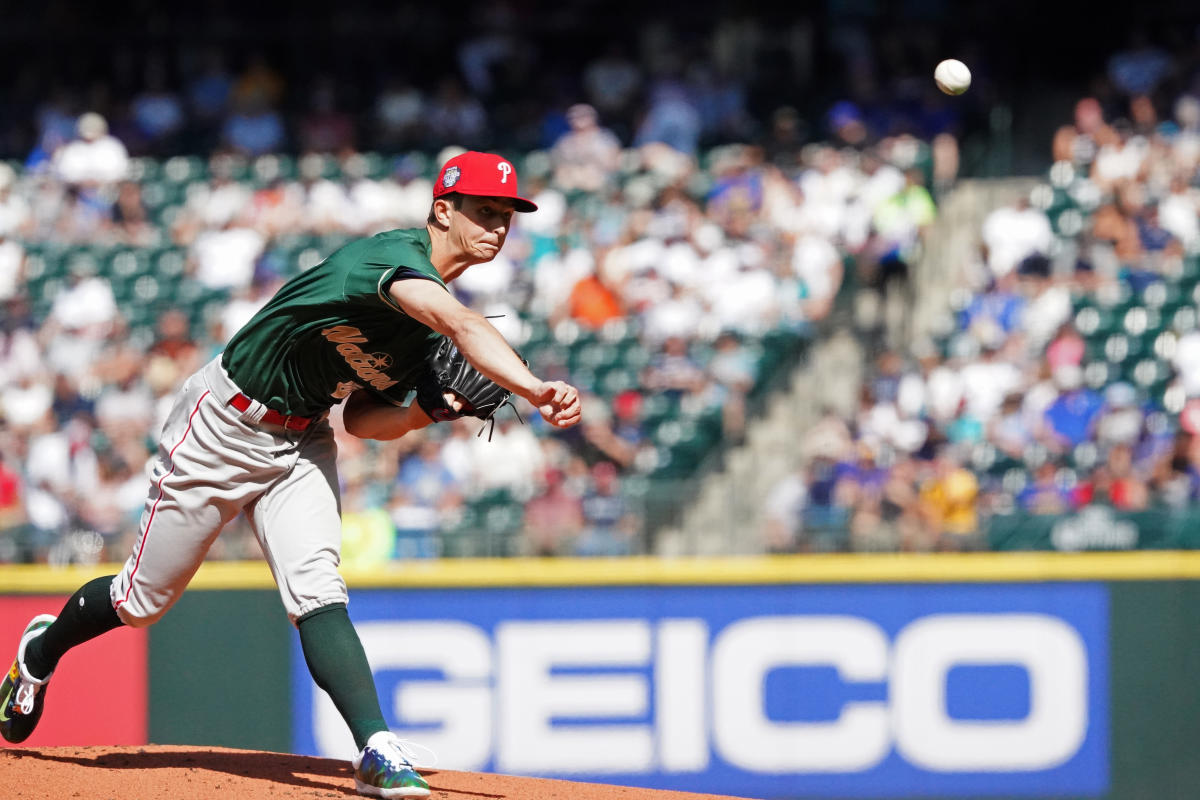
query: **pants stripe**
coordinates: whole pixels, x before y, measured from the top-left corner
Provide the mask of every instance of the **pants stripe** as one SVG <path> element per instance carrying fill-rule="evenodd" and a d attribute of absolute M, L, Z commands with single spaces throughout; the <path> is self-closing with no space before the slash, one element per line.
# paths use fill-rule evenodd
<path fill-rule="evenodd" d="M 114 607 L 118 608 L 128 601 L 146 544 L 158 505 L 163 496 L 162 483 L 174 472 L 175 466 L 173 460 L 174 453 L 185 441 L 192 427 L 192 421 L 199 409 L 201 404 L 209 394 L 206 390 L 199 399 L 188 419 L 188 424 L 178 443 L 171 449 L 168 458 L 172 460 L 171 468 L 159 480 L 157 484 L 159 495 L 152 506 L 140 544 L 134 568 L 130 575 L 129 582 L 125 595 Z"/>

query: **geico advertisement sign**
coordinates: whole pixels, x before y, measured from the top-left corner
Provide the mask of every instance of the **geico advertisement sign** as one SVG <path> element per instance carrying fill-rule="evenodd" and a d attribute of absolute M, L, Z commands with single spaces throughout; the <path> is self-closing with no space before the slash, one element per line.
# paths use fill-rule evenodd
<path fill-rule="evenodd" d="M 1078 633 L 1060 620 L 1046 615 L 934 615 L 912 622 L 892 643 L 878 624 L 848 616 L 750 618 L 728 626 L 709 644 L 709 629 L 702 619 L 667 619 L 655 625 L 639 620 L 501 623 L 494 641 L 480 627 L 458 622 L 370 622 L 357 626 L 374 669 L 434 669 L 447 676 L 444 680 L 412 680 L 399 685 L 392 700 L 410 723 L 438 726 L 421 737 L 423 744 L 445 755 L 444 767 L 481 769 L 494 753 L 497 770 L 516 772 L 691 772 L 706 769 L 710 755 L 707 715 L 711 714 L 712 748 L 728 763 L 751 771 L 769 773 L 865 771 L 885 760 L 893 745 L 911 763 L 933 772 L 1043 770 L 1062 764 L 1079 749 L 1087 729 L 1087 657 Z M 887 681 L 890 702 L 847 702 L 837 719 L 826 722 L 780 722 L 772 720 L 764 703 L 765 678 L 774 670 L 803 665 L 831 665 L 846 682 Z M 1021 720 L 984 722 L 950 719 L 943 701 L 948 674 L 955 667 L 982 664 L 1014 664 L 1027 671 L 1030 689 L 1029 715 Z M 316 709 L 322 751 L 341 750 L 340 718 L 324 694 Z M 652 723 L 570 724 L 569 720 L 648 716 Z M 650 666 L 650 674 L 574 674 L 570 670 L 610 670 Z"/>
<path fill-rule="evenodd" d="M 801 796 L 810 790 L 856 796 L 995 791 L 1015 794 L 1093 789 L 1107 782 L 1105 616 L 1093 590 L 1058 587 L 1058 595 L 1008 587 L 840 587 L 809 591 L 788 587 L 719 587 L 703 589 L 520 591 L 474 591 L 450 601 L 438 592 L 353 597 L 351 606 L 393 730 L 437 752 L 440 767 L 525 774 L 585 776 L 616 782 L 763 796 Z M 346 758 L 355 752 L 345 726 L 324 692 L 313 692 L 302 661 L 296 671 L 298 751 Z M 390 615 L 443 614 L 429 619 L 370 618 L 384 611 Z"/>

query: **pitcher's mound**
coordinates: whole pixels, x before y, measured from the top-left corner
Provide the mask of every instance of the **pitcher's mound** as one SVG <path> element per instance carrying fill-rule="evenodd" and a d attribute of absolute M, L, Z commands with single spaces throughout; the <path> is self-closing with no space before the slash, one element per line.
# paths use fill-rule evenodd
<path fill-rule="evenodd" d="M 72 800 L 212 800 L 219 797 L 240 800 L 308 800 L 355 797 L 353 773 L 346 761 L 276 753 L 193 746 L 149 746 L 131 747 L 63 747 L 0 749 L 0 771 L 6 800 Z M 719 796 L 433 769 L 421 771 L 437 800 L 699 800 Z"/>

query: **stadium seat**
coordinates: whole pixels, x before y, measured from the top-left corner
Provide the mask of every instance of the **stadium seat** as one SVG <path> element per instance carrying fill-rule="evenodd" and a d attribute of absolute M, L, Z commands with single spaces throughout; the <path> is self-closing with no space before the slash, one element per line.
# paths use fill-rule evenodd
<path fill-rule="evenodd" d="M 196 156 L 187 156 L 179 155 L 167 159 L 162 166 L 162 176 L 168 181 L 175 184 L 186 184 L 207 179 L 207 166 L 203 158 Z"/>
<path fill-rule="evenodd" d="M 295 159 L 287 154 L 267 154 L 255 158 L 251 164 L 250 171 L 250 179 L 255 186 L 265 186 L 277 181 L 290 181 L 296 178 L 296 166 Z"/>

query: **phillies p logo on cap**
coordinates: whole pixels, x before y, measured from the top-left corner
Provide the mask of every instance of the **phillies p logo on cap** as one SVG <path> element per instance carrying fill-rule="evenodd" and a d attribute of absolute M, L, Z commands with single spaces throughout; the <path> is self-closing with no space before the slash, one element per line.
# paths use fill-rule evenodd
<path fill-rule="evenodd" d="M 519 194 L 517 173 L 512 163 L 497 154 L 469 151 L 448 160 L 443 166 L 432 192 L 435 199 L 450 193 L 478 196 L 507 198 L 513 200 L 515 210 L 525 212 L 537 211 L 537 205 Z"/>

